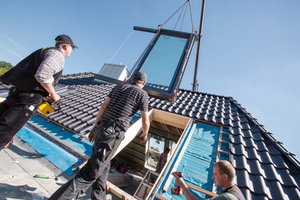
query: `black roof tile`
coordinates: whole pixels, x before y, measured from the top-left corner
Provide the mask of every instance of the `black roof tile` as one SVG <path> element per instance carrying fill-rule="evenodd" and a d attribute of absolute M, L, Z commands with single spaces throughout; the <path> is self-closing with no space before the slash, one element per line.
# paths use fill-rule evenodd
<path fill-rule="evenodd" d="M 88 126 L 81 128 L 83 129 L 78 130 L 80 129 L 77 129 L 77 127 L 73 129 L 76 131 L 80 131 L 80 133 L 83 133 L 84 132 L 92 129 L 93 125 L 86 125 Z"/>
<path fill-rule="evenodd" d="M 298 183 L 295 180 L 291 175 L 288 169 L 275 169 L 277 170 L 277 174 L 279 174 L 281 178 L 281 184 L 286 186 L 287 187 L 299 187 Z M 297 176 L 296 178 L 298 178 Z"/>
<path fill-rule="evenodd" d="M 249 174 L 250 180 L 251 183 L 252 181 L 253 188 L 252 192 L 256 193 L 254 194 L 265 195 L 269 197 L 271 196 L 269 190 L 266 186 L 265 180 L 264 179 L 262 175 L 255 175 Z"/>
<path fill-rule="evenodd" d="M 273 193 L 269 192 L 270 198 L 271 199 L 287 199 L 287 198 L 282 188 L 281 184 L 277 181 L 270 181 L 266 180 L 266 185 L 269 191 L 271 190 L 272 192 Z"/>
<path fill-rule="evenodd" d="M 248 172 L 244 169 L 242 169 L 236 168 L 236 173 L 235 182 L 240 188 L 246 188 L 250 190 L 250 191 L 254 191 L 253 186 L 253 185 L 248 183 L 250 183 L 250 178 Z M 237 177 L 244 177 L 242 178 L 236 178 Z"/>
<path fill-rule="evenodd" d="M 283 190 L 287 197 L 288 198 L 284 198 L 287 199 L 294 200 L 299 199 L 300 195 L 299 188 L 292 187 L 288 187 L 282 186 Z"/>
<path fill-rule="evenodd" d="M 71 119 L 73 117 L 69 116 L 67 116 L 58 120 L 56 121 L 61 124 Z"/>
<path fill-rule="evenodd" d="M 71 119 L 61 124 L 65 125 L 63 126 L 69 126 L 67 125 L 71 124 L 76 121 L 76 118 L 71 118 Z"/>
<path fill-rule="evenodd" d="M 261 164 L 261 167 L 264 171 L 264 177 L 266 180 L 273 181 L 278 181 L 282 182 L 281 178 L 280 177 L 277 173 L 276 169 L 273 164 Z"/>
<path fill-rule="evenodd" d="M 249 172 L 250 174 L 255 175 L 263 175 L 265 177 L 264 171 L 262 169 L 259 161 L 256 159 L 253 160 L 247 159 L 247 162 L 249 167 L 248 167 L 250 171 Z"/>
<path fill-rule="evenodd" d="M 250 147 L 246 146 L 248 147 L 246 149 L 245 147 L 246 155 L 247 158 L 253 160 L 251 159 L 255 159 L 259 160 L 259 156 L 255 148 Z"/>
<path fill-rule="evenodd" d="M 267 151 L 265 151 L 259 152 L 258 150 L 258 154 L 260 158 L 260 162 L 263 164 L 272 164 L 273 163 L 271 158 Z"/>

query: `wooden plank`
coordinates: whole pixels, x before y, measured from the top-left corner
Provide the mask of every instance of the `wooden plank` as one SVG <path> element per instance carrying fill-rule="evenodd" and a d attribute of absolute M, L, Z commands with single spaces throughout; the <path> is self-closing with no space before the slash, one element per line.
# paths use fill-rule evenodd
<path fill-rule="evenodd" d="M 153 109 L 153 120 L 156 121 L 172 126 L 177 127 L 183 129 L 186 127 L 190 119 L 191 118 L 181 116 L 176 114 L 171 113 L 159 110 Z"/>
<path fill-rule="evenodd" d="M 136 198 L 135 198 L 129 194 L 125 192 L 113 184 L 107 181 L 107 192 L 109 192 L 115 195 L 119 198 L 123 200 L 123 199 L 126 200 L 136 200 Z"/>
<path fill-rule="evenodd" d="M 168 200 L 168 199 L 159 194 L 156 194 L 155 197 L 160 200 Z"/>
<path fill-rule="evenodd" d="M 186 184 L 188 187 L 189 188 L 205 194 L 211 197 L 216 197 L 220 195 L 214 193 L 198 187 L 191 185 L 187 183 Z"/>
<path fill-rule="evenodd" d="M 126 131 L 124 140 L 121 143 L 117 150 L 112 158 L 114 157 L 135 138 L 142 130 L 142 120 L 140 117 L 140 119 L 136 121 L 133 125 L 131 125 L 127 131 Z M 148 114 L 148 115 L 151 121 L 152 115 L 153 110 L 149 110 L 151 111 Z"/>

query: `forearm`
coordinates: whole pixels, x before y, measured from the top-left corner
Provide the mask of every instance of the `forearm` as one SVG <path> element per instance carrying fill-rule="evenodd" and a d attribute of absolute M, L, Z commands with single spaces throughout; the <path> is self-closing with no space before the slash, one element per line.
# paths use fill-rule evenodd
<path fill-rule="evenodd" d="M 106 110 L 108 105 L 109 105 L 110 99 L 111 98 L 107 97 L 101 106 L 98 112 L 97 116 L 95 120 L 94 126 L 95 128 L 98 124 L 98 123 L 102 117 Z"/>
<path fill-rule="evenodd" d="M 196 196 L 192 194 L 192 193 L 189 189 L 185 183 L 183 186 L 184 187 L 181 187 L 185 196 L 187 200 L 198 200 Z"/>
<path fill-rule="evenodd" d="M 148 135 L 148 133 L 150 126 L 150 121 L 148 117 L 144 119 L 142 119 L 142 125 L 143 133 L 146 135 Z"/>
<path fill-rule="evenodd" d="M 98 124 L 98 123 L 102 117 L 105 111 L 105 108 L 101 107 L 100 108 L 97 115 L 95 121 L 94 126 L 95 128 Z"/>
<path fill-rule="evenodd" d="M 193 195 L 191 191 L 189 189 L 187 185 L 181 177 L 180 177 L 176 174 L 174 174 L 175 178 L 175 184 L 181 188 L 187 200 L 197 200 L 197 197 Z"/>
<path fill-rule="evenodd" d="M 40 83 L 42 86 L 50 95 L 51 96 L 57 95 L 54 88 L 52 83 Z"/>

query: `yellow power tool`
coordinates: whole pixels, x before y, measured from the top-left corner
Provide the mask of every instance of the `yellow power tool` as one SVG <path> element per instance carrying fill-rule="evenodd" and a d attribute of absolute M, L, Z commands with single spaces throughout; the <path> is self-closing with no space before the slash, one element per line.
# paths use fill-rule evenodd
<path fill-rule="evenodd" d="M 50 98 L 45 98 L 44 97 L 43 102 L 39 107 L 38 109 L 42 112 L 42 114 L 46 116 L 51 113 L 55 111 L 60 109 L 59 105 L 58 107 L 53 107 L 57 105 L 52 104 L 53 100 Z"/>

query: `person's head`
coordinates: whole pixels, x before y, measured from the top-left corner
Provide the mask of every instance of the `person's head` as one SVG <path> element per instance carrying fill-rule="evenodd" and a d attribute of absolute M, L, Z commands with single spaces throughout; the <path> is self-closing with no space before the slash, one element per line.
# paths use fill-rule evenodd
<path fill-rule="evenodd" d="M 79 47 L 75 46 L 73 42 L 69 36 L 62 34 L 64 35 L 58 35 L 55 39 L 56 42 L 55 47 L 60 48 L 62 50 L 65 57 L 70 56 L 70 54 L 76 49 L 74 48 L 78 48 Z"/>
<path fill-rule="evenodd" d="M 231 163 L 227 161 L 223 160 L 219 161 L 214 164 L 213 174 L 213 178 L 215 181 L 217 186 L 221 187 L 224 189 L 225 189 L 233 184 L 233 180 L 235 175 L 235 170 Z"/>
<path fill-rule="evenodd" d="M 164 151 L 165 153 L 169 153 L 170 151 L 169 147 L 168 149 L 167 147 Z"/>
<path fill-rule="evenodd" d="M 146 83 L 147 79 L 147 75 L 143 72 L 141 71 L 137 71 L 139 72 L 135 73 L 132 79 L 132 82 L 135 83 L 139 84 L 142 88 L 143 88 Z"/>

